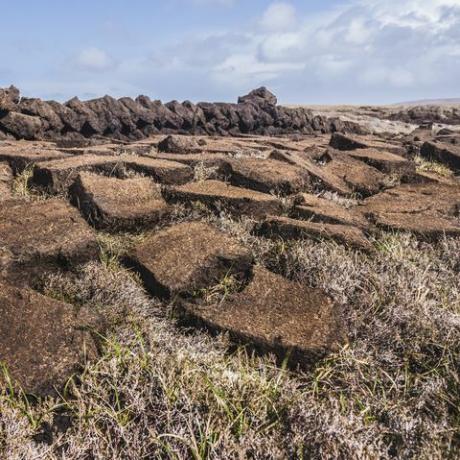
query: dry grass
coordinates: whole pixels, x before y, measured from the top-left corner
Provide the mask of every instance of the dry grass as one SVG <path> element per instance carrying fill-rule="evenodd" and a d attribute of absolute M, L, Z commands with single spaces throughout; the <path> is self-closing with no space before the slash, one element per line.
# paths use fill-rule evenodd
<path fill-rule="evenodd" d="M 441 163 L 434 161 L 430 161 L 425 159 L 420 156 L 415 156 L 414 160 L 416 164 L 417 171 L 424 172 L 432 172 L 444 177 L 448 177 L 453 175 L 453 172 L 445 165 Z"/>
<path fill-rule="evenodd" d="M 426 459 L 457 458 L 460 453 L 460 387 L 459 376 L 460 342 L 460 240 L 446 240 L 434 245 L 418 242 L 410 236 L 383 233 L 374 243 L 378 251 L 372 258 L 331 243 L 270 241 L 250 236 L 250 220 L 236 221 L 223 215 L 207 218 L 251 247 L 259 264 L 311 286 L 323 287 L 343 305 L 350 343 L 338 353 L 323 360 L 309 373 L 294 373 L 276 365 L 273 356 L 256 357 L 243 348 L 232 347 L 225 335 L 213 339 L 204 332 L 184 330 L 176 326 L 172 306 L 146 296 L 137 279 L 117 264 L 90 264 L 74 275 L 47 277 L 46 292 L 103 312 L 115 326 L 104 342 L 104 352 L 98 362 L 87 363 L 81 378 L 72 380 L 60 398 L 31 402 L 21 395 L 0 394 L 0 459 L 144 459 L 159 458 L 230 459 L 301 458 L 348 459 L 401 458 Z M 101 240 L 114 259 L 124 246 Z M 217 291 L 230 288 L 226 279 Z M 69 424 L 66 433 L 59 428 Z"/>

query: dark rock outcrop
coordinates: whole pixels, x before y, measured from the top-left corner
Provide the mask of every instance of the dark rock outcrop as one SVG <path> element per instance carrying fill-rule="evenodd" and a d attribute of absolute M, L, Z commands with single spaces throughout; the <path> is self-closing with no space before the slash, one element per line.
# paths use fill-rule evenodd
<path fill-rule="evenodd" d="M 62 104 L 55 101 L 43 101 L 37 98 L 21 98 L 18 90 L 12 86 L 7 89 L 0 89 L 0 139 L 14 138 L 19 139 L 65 141 L 81 142 L 85 139 L 111 138 L 124 141 L 142 139 L 155 134 L 185 134 L 231 136 L 246 134 L 269 135 L 280 135 L 293 133 L 308 134 L 316 132 L 329 133 L 338 131 L 343 132 L 361 133 L 362 129 L 356 124 L 322 116 L 314 116 L 310 110 L 303 108 L 289 108 L 278 106 L 276 97 L 264 87 L 251 91 L 248 95 L 240 97 L 237 104 L 203 102 L 196 104 L 186 101 L 182 103 L 174 101 L 164 104 L 160 101 L 153 101 L 147 96 L 139 96 L 134 100 L 128 97 L 117 99 L 107 96 L 101 98 L 85 101 L 74 98 Z"/>

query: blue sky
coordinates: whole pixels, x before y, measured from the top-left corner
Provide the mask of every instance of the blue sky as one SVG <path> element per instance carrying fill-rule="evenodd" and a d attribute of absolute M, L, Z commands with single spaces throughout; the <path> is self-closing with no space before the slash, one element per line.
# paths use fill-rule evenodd
<path fill-rule="evenodd" d="M 0 0 L 2 23 L 0 35 L 0 87 L 15 83 L 24 95 L 64 101 L 75 95 L 85 99 L 110 94 L 116 97 L 145 94 L 165 101 L 175 99 L 236 101 L 237 96 L 261 85 L 269 86 L 282 103 L 389 103 L 415 99 L 460 97 L 460 0 L 289 0 L 283 1 L 243 0 L 82 0 L 71 2 L 52 0 Z"/>

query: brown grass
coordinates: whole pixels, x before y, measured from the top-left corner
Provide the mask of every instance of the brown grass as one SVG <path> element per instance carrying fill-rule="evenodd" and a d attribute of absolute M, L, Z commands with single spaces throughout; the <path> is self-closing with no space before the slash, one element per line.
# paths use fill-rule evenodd
<path fill-rule="evenodd" d="M 412 236 L 383 233 L 374 242 L 377 252 L 371 257 L 328 242 L 292 242 L 262 240 L 249 234 L 250 220 L 236 221 L 225 215 L 215 218 L 208 214 L 207 218 L 251 247 L 258 263 L 295 280 L 326 289 L 344 308 L 350 341 L 341 351 L 317 363 L 310 373 L 293 372 L 277 366 L 272 356 L 254 356 L 244 348 L 231 345 L 225 335 L 213 339 L 204 332 L 185 330 L 176 325 L 172 306 L 146 296 L 137 279 L 119 265 L 94 263 L 84 266 L 79 273 L 46 277 L 46 293 L 101 311 L 113 322 L 112 332 L 103 341 L 104 352 L 98 362 L 87 363 L 81 377 L 72 379 L 60 398 L 36 401 L 4 391 L 0 396 L 0 459 L 123 459 L 182 458 L 207 459 L 274 458 L 371 459 L 402 458 L 425 459 L 457 458 L 460 453 L 460 390 L 459 373 L 460 351 L 460 240 L 446 240 L 433 245 L 416 241 Z M 122 249 L 105 241 L 102 246 L 115 257 Z M 179 220 L 191 217 L 180 213 Z"/>

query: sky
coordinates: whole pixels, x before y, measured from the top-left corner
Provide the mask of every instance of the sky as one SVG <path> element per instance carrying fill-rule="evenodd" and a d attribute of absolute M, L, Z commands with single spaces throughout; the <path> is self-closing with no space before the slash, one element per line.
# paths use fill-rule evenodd
<path fill-rule="evenodd" d="M 281 104 L 382 104 L 416 100 L 460 97 L 460 0 L 158 0 L 82 0 L 74 1 L 52 0 L 0 0 L 2 23 L 0 30 L 0 87 L 16 84 L 24 96 L 64 101 L 74 96 L 87 99 L 109 94 L 115 97 L 147 95 L 153 99 L 233 102 L 251 89 L 264 85 L 276 94 Z"/>

